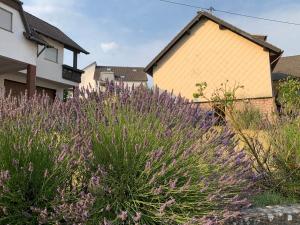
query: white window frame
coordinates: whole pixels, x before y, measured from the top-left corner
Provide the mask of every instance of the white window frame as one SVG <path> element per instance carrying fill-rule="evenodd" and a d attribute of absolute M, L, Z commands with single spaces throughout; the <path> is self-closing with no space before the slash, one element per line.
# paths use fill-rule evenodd
<path fill-rule="evenodd" d="M 44 59 L 55 63 L 58 63 L 58 54 L 59 52 L 57 48 L 47 48 L 45 51 L 44 55 Z M 56 58 L 57 59 L 53 60 L 47 57 L 47 50 L 49 50 L 50 49 L 54 49 L 56 52 Z"/>
<path fill-rule="evenodd" d="M 10 32 L 13 32 L 13 13 L 1 7 L 0 6 L 0 10 L 4 11 L 5 12 L 10 14 L 11 20 L 11 25 L 10 29 L 7 29 L 1 26 L 0 25 L 0 29 Z"/>

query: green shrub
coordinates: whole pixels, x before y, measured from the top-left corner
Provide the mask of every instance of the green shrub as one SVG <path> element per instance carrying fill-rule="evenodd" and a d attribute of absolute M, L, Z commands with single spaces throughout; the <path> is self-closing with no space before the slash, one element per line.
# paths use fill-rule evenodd
<path fill-rule="evenodd" d="M 300 122 L 293 119 L 279 121 L 275 128 L 270 129 L 269 134 L 272 143 L 271 147 L 272 155 L 273 155 L 271 163 L 273 170 L 274 177 L 278 180 L 278 184 L 275 187 L 287 195 L 291 193 L 296 196 L 297 196 L 300 201 Z"/>
<path fill-rule="evenodd" d="M 245 193 L 253 184 L 253 174 L 251 162 L 243 151 L 237 150 L 230 131 L 226 128 L 214 128 L 213 122 L 200 110 L 181 98 L 173 98 L 166 93 L 159 94 L 159 90 L 149 90 L 141 87 L 131 91 L 125 88 L 108 84 L 105 92 L 86 92 L 65 102 L 55 101 L 51 105 L 46 97 L 35 96 L 29 101 L 24 98 L 17 100 L 10 98 L 0 99 L 0 224 L 148 224 L 178 224 L 199 223 L 199 221 L 214 222 L 223 218 L 223 212 L 250 206 Z"/>
<path fill-rule="evenodd" d="M 91 112 L 88 117 L 94 128 L 92 143 L 93 159 L 90 163 L 91 171 L 89 190 L 96 199 L 92 210 L 91 225 L 101 221 L 108 224 L 184 224 L 211 214 L 219 215 L 227 206 L 242 203 L 248 205 L 248 201 L 240 202 L 235 198 L 250 182 L 243 179 L 251 174 L 248 160 L 241 152 L 234 152 L 230 144 L 230 136 L 222 131 L 217 131 L 207 124 L 197 124 L 197 120 L 202 121 L 201 113 L 197 116 L 196 111 L 184 103 L 176 102 L 167 95 L 156 97 L 147 90 L 141 90 L 131 95 L 127 100 L 116 98 L 114 102 L 101 107 L 90 105 L 89 110 L 94 111 L 92 107 L 102 109 L 99 119 Z"/>
<path fill-rule="evenodd" d="M 293 79 L 289 79 L 280 85 L 280 98 L 285 108 L 285 114 L 280 118 L 276 118 L 272 121 L 268 121 L 267 118 L 263 120 L 258 112 L 249 109 L 243 114 L 236 113 L 236 101 L 237 103 L 236 92 L 243 86 L 237 86 L 231 88 L 223 84 L 220 89 L 215 90 L 212 101 L 217 98 L 221 108 L 225 108 L 225 115 L 238 138 L 242 141 L 249 156 L 253 161 L 253 168 L 258 174 L 263 188 L 282 195 L 286 197 L 292 196 L 300 202 L 300 163 L 299 159 L 300 155 L 300 121 L 298 112 L 300 107 L 298 106 L 299 100 L 299 81 Z M 258 127 L 263 127 L 267 136 L 263 141 L 259 134 L 255 135 L 247 133 L 244 129 L 253 126 L 252 124 L 262 124 Z M 198 86 L 201 87 L 198 91 L 199 96 L 205 96 L 204 91 L 207 86 Z"/>
<path fill-rule="evenodd" d="M 249 105 L 248 105 L 241 111 L 234 111 L 234 115 L 236 120 L 239 124 L 239 126 L 243 129 L 260 129 L 263 125 L 264 120 L 263 116 L 260 111 L 260 110 Z"/>
<path fill-rule="evenodd" d="M 282 113 L 292 115 L 296 113 L 299 113 L 300 107 L 300 81 L 297 79 L 289 78 L 285 80 L 284 80 L 279 83 L 278 92 L 278 99 L 282 107 Z"/>
<path fill-rule="evenodd" d="M 296 199 L 293 197 L 289 197 L 285 196 L 280 193 L 277 193 L 273 191 L 267 191 L 253 197 L 252 199 L 254 206 L 259 207 L 271 206 L 276 205 L 287 205 L 294 204 L 298 203 L 297 199 Z"/>
<path fill-rule="evenodd" d="M 19 121 L 17 122 L 11 121 L 2 125 L 0 131 L 0 170 L 2 174 L 6 174 L 6 177 L 1 177 L 0 204 L 1 209 L 0 216 L 0 224 L 38 224 L 38 221 L 42 220 L 41 213 L 44 210 L 51 212 L 51 205 L 55 199 L 58 189 L 61 185 L 70 181 L 70 174 L 67 159 L 63 158 L 62 154 L 59 150 L 60 144 L 53 133 L 45 133 L 45 130 L 38 130 L 35 126 L 38 121 L 32 121 L 33 123 L 29 124 Z"/>
<path fill-rule="evenodd" d="M 49 99 L 45 97 L 40 98 L 36 97 L 29 101 L 25 98 L 19 99 L 0 99 L 1 104 L 0 127 L 0 224 L 14 224 L 18 225 L 31 224 L 79 224 L 85 222 L 87 215 L 87 209 L 82 207 L 80 213 L 77 208 L 79 203 L 89 205 L 84 199 L 92 203 L 93 199 L 88 195 L 78 194 L 79 188 L 73 183 L 74 176 L 77 172 L 77 168 L 76 163 L 78 155 L 70 150 L 74 147 L 72 139 L 74 135 L 74 118 L 71 117 L 75 110 L 69 110 L 71 105 L 58 102 L 49 106 Z"/>

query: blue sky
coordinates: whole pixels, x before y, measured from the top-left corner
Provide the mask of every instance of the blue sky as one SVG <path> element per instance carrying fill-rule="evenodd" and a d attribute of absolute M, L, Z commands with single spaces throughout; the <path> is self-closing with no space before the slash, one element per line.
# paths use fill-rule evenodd
<path fill-rule="evenodd" d="M 197 10 L 180 6 L 171 5 L 155 0 L 23 0 L 25 10 L 59 27 L 83 47 L 92 53 L 89 56 L 81 55 L 79 60 L 81 68 L 95 61 L 100 65 L 139 66 L 145 66 L 196 14 Z M 205 7 L 213 6 L 214 8 L 281 20 L 287 20 L 300 23 L 300 0 L 174 0 L 174 1 L 197 5 Z M 265 34 L 269 36 L 269 42 L 285 50 L 285 55 L 291 55 L 300 54 L 300 26 L 286 25 L 275 23 L 259 21 L 236 16 L 219 13 L 214 14 L 237 26 L 253 34 Z M 66 55 L 67 62 L 70 60 L 70 56 Z"/>

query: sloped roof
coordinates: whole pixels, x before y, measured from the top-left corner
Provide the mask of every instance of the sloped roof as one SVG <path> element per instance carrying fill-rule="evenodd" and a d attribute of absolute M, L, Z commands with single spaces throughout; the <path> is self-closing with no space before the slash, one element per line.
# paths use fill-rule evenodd
<path fill-rule="evenodd" d="M 39 34 L 40 34 L 56 41 L 62 44 L 68 49 L 73 50 L 87 54 L 90 54 L 70 38 L 63 32 L 59 29 L 56 27 L 34 16 L 27 12 L 24 12 L 24 15 L 29 26 L 33 34 L 35 33 L 34 37 L 35 36 L 39 36 L 37 37 L 41 38 Z"/>
<path fill-rule="evenodd" d="M 253 35 L 242 30 L 234 26 L 215 16 L 209 13 L 204 11 L 200 11 L 194 19 L 175 37 L 157 56 L 150 62 L 148 66 L 146 66 L 145 70 L 148 74 L 152 75 L 152 70 L 154 65 L 166 54 L 167 54 L 170 49 L 181 40 L 181 38 L 191 30 L 201 19 L 205 18 L 210 20 L 218 24 L 223 28 L 227 29 L 245 38 L 254 43 L 267 49 L 276 56 L 273 58 L 279 57 L 282 53 L 283 51 L 277 47 L 267 42 L 260 37 Z"/>
<path fill-rule="evenodd" d="M 115 77 L 116 77 L 116 80 L 120 79 L 120 80 L 128 82 L 147 82 L 148 80 L 147 75 L 144 71 L 144 68 L 140 67 L 128 67 L 110 66 L 97 66 L 96 69 L 95 74 L 98 78 L 99 77 L 101 72 L 113 72 Z"/>
<path fill-rule="evenodd" d="M 282 57 L 279 61 L 274 70 L 272 76 L 273 80 L 278 80 L 286 78 L 289 76 L 297 77 L 300 78 L 300 55 L 296 55 L 294 56 Z"/>

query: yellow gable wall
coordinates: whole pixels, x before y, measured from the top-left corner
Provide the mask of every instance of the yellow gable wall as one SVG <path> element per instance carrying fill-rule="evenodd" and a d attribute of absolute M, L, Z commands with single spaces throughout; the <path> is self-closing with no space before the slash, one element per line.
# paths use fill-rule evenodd
<path fill-rule="evenodd" d="M 205 94 L 211 95 L 214 90 L 220 87 L 220 84 L 228 80 L 231 87 L 235 84 L 240 84 L 246 87 L 238 93 L 238 98 L 272 97 L 271 73 L 270 69 L 269 52 L 264 51 L 262 47 L 228 30 L 223 30 L 219 29 L 219 25 L 209 20 L 202 20 L 192 30 L 190 35 L 185 35 L 157 64 L 153 70 L 154 84 L 163 90 L 174 91 L 175 95 L 181 94 L 182 96 L 192 100 L 193 96 L 197 89 L 195 83 L 208 82 L 208 87 Z"/>

